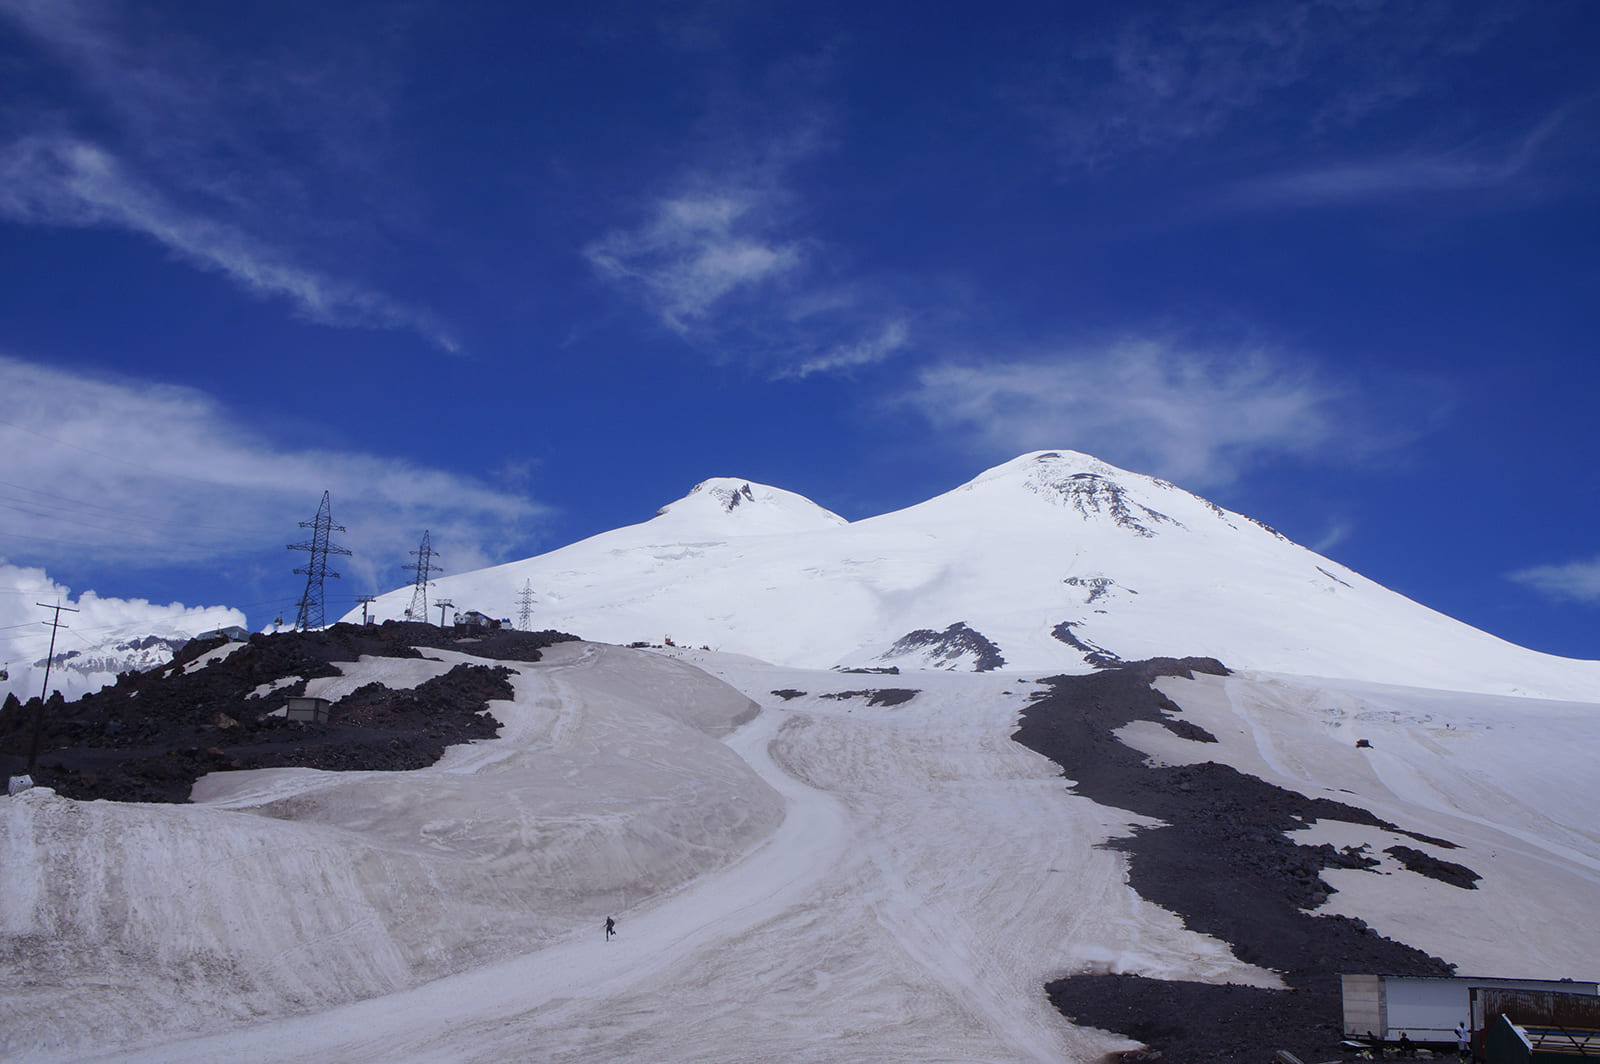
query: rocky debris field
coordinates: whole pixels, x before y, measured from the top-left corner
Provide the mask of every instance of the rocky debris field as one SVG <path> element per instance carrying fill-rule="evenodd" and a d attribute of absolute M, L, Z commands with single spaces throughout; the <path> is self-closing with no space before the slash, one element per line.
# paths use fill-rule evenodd
<path fill-rule="evenodd" d="M 890 707 L 907 703 L 919 693 L 918 689 L 894 688 L 843 691 L 824 694 L 820 698 L 835 700 L 845 700 L 855 698 L 865 699 L 869 707 L 883 706 Z"/>
<path fill-rule="evenodd" d="M 1151 685 L 1159 675 L 1228 674 L 1214 659 L 1138 661 L 1090 675 L 1052 678 L 1049 690 L 1024 711 L 1016 740 L 1059 763 L 1077 792 L 1099 803 L 1158 819 L 1161 823 L 1109 844 L 1129 854 L 1129 883 L 1140 896 L 1179 915 L 1189 929 L 1227 941 L 1239 959 L 1279 973 L 1288 990 L 1156 980 L 1123 974 L 1070 976 L 1046 986 L 1053 1004 L 1074 1022 L 1111 1030 L 1143 1041 L 1167 1063 L 1262 1061 L 1284 1048 L 1309 1061 L 1340 1056 L 1341 972 L 1377 972 L 1404 975 L 1450 975 L 1453 969 L 1442 960 L 1376 934 L 1358 919 L 1309 913 L 1333 891 L 1320 877 L 1321 869 L 1370 867 L 1378 862 L 1363 849 L 1299 845 L 1286 834 L 1317 818 L 1377 826 L 1446 848 L 1449 842 L 1408 832 L 1361 809 L 1331 800 L 1309 798 L 1216 763 L 1174 766 L 1153 765 L 1113 733 L 1133 720 L 1154 721 L 1185 737 L 1204 741 L 1175 716 L 1179 708 Z"/>
<path fill-rule="evenodd" d="M 339 624 L 321 631 L 258 634 L 223 657 L 190 670 L 201 656 L 225 646 L 222 640 L 190 641 L 168 665 L 142 673 L 124 673 L 112 686 L 69 703 L 53 697 L 44 707 L 35 782 L 79 800 L 186 802 L 195 779 L 217 770 L 295 766 L 334 770 L 407 770 L 433 764 L 451 744 L 495 737 L 499 724 L 485 711 L 490 700 L 512 698 L 507 668 L 463 664 L 410 690 L 392 690 L 373 682 L 332 704 L 327 723 L 292 721 L 272 714 L 305 690 L 305 680 L 340 674 L 336 664 L 365 656 L 420 658 L 418 647 L 448 649 L 497 661 L 537 662 L 542 648 L 576 637 L 554 632 L 493 631 L 468 635 L 424 624 L 391 622 L 370 626 Z M 11 776 L 24 772 L 39 706 L 37 697 L 24 704 L 10 696 L 0 708 L 0 774 Z M 254 692 L 279 684 L 267 696 L 253 697 Z"/>

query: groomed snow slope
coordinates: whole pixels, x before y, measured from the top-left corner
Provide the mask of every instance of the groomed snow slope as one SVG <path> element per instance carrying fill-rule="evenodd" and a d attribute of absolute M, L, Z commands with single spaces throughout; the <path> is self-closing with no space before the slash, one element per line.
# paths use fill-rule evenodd
<path fill-rule="evenodd" d="M 498 741 L 451 747 L 430 769 L 401 773 L 277 769 L 217 774 L 200 781 L 189 806 L 76 803 L 37 789 L 4 803 L 0 839 L 5 878 L 0 904 L 6 987 L 0 998 L 0 1059 L 39 1045 L 61 1045 L 60 1059 L 82 1059 L 83 1048 L 313 1009 L 380 995 L 540 947 L 631 903 L 686 883 L 768 836 L 783 817 L 780 798 L 718 739 L 755 712 L 754 704 L 696 669 L 611 648 L 561 644 L 513 678 L 516 701 L 490 703 L 503 727 Z M 406 689 L 471 659 L 427 649 L 423 659 L 376 658 L 345 666 L 342 678 L 316 681 L 327 697 L 372 681 Z"/>
<path fill-rule="evenodd" d="M 36 792 L 0 803 L 0 850 L 9 871 L 0 914 L 8 944 L 0 1055 L 24 1061 L 501 1062 L 1092 1061 L 1127 1042 L 1069 1024 L 1046 1004 L 1043 982 L 1072 970 L 1275 984 L 1129 891 L 1122 856 L 1096 845 L 1129 829 L 1128 817 L 1070 794 L 1054 765 L 1008 739 L 1033 684 L 1013 674 L 930 671 L 889 677 L 787 669 L 717 653 L 675 652 L 744 694 L 661 655 L 574 643 L 519 671 L 516 702 L 495 705 L 505 737 L 452 751 L 438 767 L 406 774 L 232 773 L 203 780 L 200 807 L 165 808 L 70 802 Z M 1576 751 L 1600 749 L 1595 707 L 1248 675 L 1161 684 L 1220 743 L 1198 747 L 1153 727 L 1127 740 L 1166 759 L 1224 759 L 1315 796 L 1327 793 L 1462 846 L 1439 854 L 1483 874 L 1483 890 L 1464 892 L 1389 864 L 1383 874 L 1351 872 L 1330 903 L 1476 973 L 1592 977 L 1600 930 L 1584 916 L 1600 904 L 1587 766 Z M 460 659 L 362 663 L 399 687 Z M 835 694 L 894 687 L 918 692 L 893 706 Z M 599 922 L 617 914 L 620 937 L 605 943 Z"/>
<path fill-rule="evenodd" d="M 1206 655 L 1241 668 L 1441 689 L 1581 700 L 1600 692 L 1600 662 L 1567 660 L 1522 649 L 1427 609 L 1245 518 L 1162 481 L 1118 469 L 1088 456 L 1061 450 L 1023 455 L 932 501 L 850 524 L 794 494 L 736 480 L 709 481 L 650 521 L 609 532 L 535 558 L 437 580 L 436 596 L 499 616 L 513 616 L 518 593 L 529 584 L 537 595 L 533 624 L 614 643 L 675 641 L 807 668 L 875 665 L 974 667 L 981 652 L 938 639 L 960 622 L 989 641 L 1010 669 L 1086 672 L 1086 652 L 1099 651 L 1128 661 L 1156 655 Z M 413 591 L 402 587 L 373 603 L 378 618 L 403 617 Z"/>

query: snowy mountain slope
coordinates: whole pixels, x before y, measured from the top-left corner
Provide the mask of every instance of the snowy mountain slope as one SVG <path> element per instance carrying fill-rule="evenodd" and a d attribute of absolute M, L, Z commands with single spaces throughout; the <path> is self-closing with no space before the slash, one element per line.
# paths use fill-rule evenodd
<path fill-rule="evenodd" d="M 412 772 L 328 772 L 309 769 L 268 769 L 214 774 L 195 785 L 193 805 L 74 802 L 39 788 L 0 804 L 0 852 L 7 856 L 0 905 L 0 1057 L 84 1060 L 91 1050 L 387 995 L 435 978 L 528 952 L 726 864 L 770 834 L 784 816 L 779 796 L 719 739 L 754 714 L 755 704 L 702 672 L 670 660 L 613 648 L 568 643 L 549 649 L 539 665 L 517 665 L 514 700 L 489 706 L 503 726 L 495 741 L 454 746 L 432 767 Z M 320 682 L 317 693 L 334 696 L 373 681 L 408 689 L 470 658 L 431 648 L 425 658 L 367 658 Z M 265 1059 L 257 1051 L 228 1059 Z"/>
<path fill-rule="evenodd" d="M 50 660 L 49 690 L 60 692 L 69 701 L 110 684 L 123 672 L 141 672 L 166 665 L 191 638 L 203 631 L 220 627 L 215 624 L 195 624 L 189 632 L 166 625 L 153 634 L 147 624 L 136 622 L 93 642 L 80 639 L 80 648 L 61 650 Z M 41 657 L 31 663 L 9 666 L 9 678 L 0 682 L 0 695 L 10 690 L 23 699 L 38 696 L 44 683 L 45 659 Z M 228 610 L 226 616 L 243 618 L 236 611 Z"/>
<path fill-rule="evenodd" d="M 708 481 L 648 522 L 608 532 L 541 556 L 437 580 L 435 595 L 499 616 L 511 616 L 517 591 L 530 582 L 537 596 L 534 623 L 609 642 L 675 640 L 802 667 L 875 666 L 1082 671 L 1100 662 L 1164 655 L 1208 655 L 1235 667 L 1433 688 L 1588 700 L 1600 693 L 1600 663 L 1555 658 L 1512 645 L 1420 606 L 1246 518 L 1163 481 L 1128 472 L 1070 450 L 1025 454 L 925 503 L 851 524 L 795 494 L 731 479 Z M 400 587 L 373 604 L 379 618 L 402 617 L 412 590 Z"/>
<path fill-rule="evenodd" d="M 1033 685 L 1010 674 L 933 671 L 885 678 L 791 669 L 685 648 L 666 655 L 565 643 L 536 665 L 519 665 L 515 701 L 493 706 L 507 725 L 499 740 L 454 749 L 439 765 L 412 773 L 235 772 L 206 778 L 192 807 L 75 803 L 35 791 L 0 803 L 0 846 L 10 869 L 0 911 L 7 949 L 0 982 L 0 1054 L 28 1064 L 342 1061 L 615 1062 L 1095 1061 L 1132 1043 L 1055 1013 L 1040 987 L 1063 973 L 1095 971 L 1270 987 L 1280 980 L 1132 891 L 1125 854 L 1103 843 L 1147 821 L 1072 793 L 1058 766 L 1009 739 Z M 1551 735 L 1576 755 L 1600 742 L 1600 719 L 1588 707 L 1254 675 L 1160 681 L 1188 719 L 1219 738 L 1203 745 L 1151 726 L 1125 738 L 1169 763 L 1216 758 L 1316 795 L 1373 806 L 1405 829 L 1433 831 L 1459 845 L 1439 853 L 1483 875 L 1478 890 L 1448 886 L 1386 858 L 1383 832 L 1337 823 L 1307 824 L 1309 840 L 1369 845 L 1382 866 L 1343 872 L 1328 907 L 1431 946 L 1468 973 L 1590 978 L 1600 929 L 1579 918 L 1600 900 L 1596 834 L 1578 757 L 1548 762 Z M 365 660 L 339 682 L 413 683 L 463 657 Z M 851 692 L 891 685 L 916 691 L 891 706 Z M 616 914 L 621 937 L 604 943 L 599 921 Z"/>
<path fill-rule="evenodd" d="M 1216 761 L 1306 795 L 1350 801 L 1404 827 L 1459 844 L 1451 850 L 1372 828 L 1315 820 L 1294 835 L 1306 845 L 1363 846 L 1381 862 L 1375 870 L 1329 869 L 1322 876 L 1336 891 L 1317 911 L 1361 917 L 1377 931 L 1461 965 L 1465 974 L 1489 973 L 1535 978 L 1595 970 L 1589 929 L 1570 938 L 1547 933 L 1551 919 L 1572 929 L 1571 916 L 1600 900 L 1600 832 L 1588 794 L 1600 721 L 1591 704 L 1417 690 L 1350 681 L 1316 681 L 1265 674 L 1238 674 L 1228 677 L 1162 678 L 1157 686 L 1181 708 L 1181 719 L 1205 729 L 1217 742 L 1188 741 L 1159 726 L 1140 725 L 1121 732 L 1122 741 L 1169 765 Z M 1388 850 L 1399 844 L 1466 866 L 1483 877 L 1468 890 L 1429 879 L 1413 879 Z"/>

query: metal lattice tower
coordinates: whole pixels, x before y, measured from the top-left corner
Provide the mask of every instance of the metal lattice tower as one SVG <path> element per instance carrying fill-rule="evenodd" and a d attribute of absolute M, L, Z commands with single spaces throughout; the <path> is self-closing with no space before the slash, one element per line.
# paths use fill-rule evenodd
<path fill-rule="evenodd" d="M 525 585 L 518 595 L 519 611 L 519 629 L 525 631 L 530 630 L 530 623 L 532 612 L 532 605 L 535 597 L 530 581 L 525 581 Z"/>
<path fill-rule="evenodd" d="M 440 568 L 433 560 L 435 556 L 431 548 L 429 531 L 425 530 L 419 549 L 408 553 L 418 559 L 412 567 L 415 574 L 414 592 L 411 604 L 406 611 L 407 620 L 427 623 L 427 589 L 429 582 L 430 573 Z"/>
<path fill-rule="evenodd" d="M 312 539 L 307 542 L 287 545 L 288 550 L 307 550 L 310 555 L 307 567 L 293 569 L 294 574 L 302 574 L 308 577 L 306 587 L 299 604 L 295 627 L 300 630 L 324 627 L 323 581 L 327 577 L 340 578 L 339 572 L 327 570 L 327 558 L 328 554 L 351 555 L 349 550 L 330 541 L 330 533 L 334 531 L 345 532 L 345 527 L 333 523 L 331 519 L 329 491 L 325 491 L 316 518 L 311 522 L 300 522 L 299 527 L 313 529 Z"/>

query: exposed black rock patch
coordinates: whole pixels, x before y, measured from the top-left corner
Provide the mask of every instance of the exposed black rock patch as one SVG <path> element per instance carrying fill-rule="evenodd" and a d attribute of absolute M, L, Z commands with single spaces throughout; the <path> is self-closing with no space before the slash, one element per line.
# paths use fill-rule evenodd
<path fill-rule="evenodd" d="M 876 674 L 897 675 L 901 672 L 898 666 L 886 666 L 884 667 L 870 667 L 838 668 L 837 671 L 849 674 Z"/>
<path fill-rule="evenodd" d="M 869 706 L 891 706 L 904 704 L 921 692 L 916 689 L 905 689 L 891 688 L 887 689 L 857 690 L 822 694 L 821 698 L 836 700 L 865 697 Z"/>
<path fill-rule="evenodd" d="M 1359 920 L 1307 913 L 1334 892 L 1319 876 L 1327 867 L 1364 868 L 1376 863 L 1359 849 L 1295 844 L 1287 833 L 1320 818 L 1400 830 L 1361 808 L 1287 791 L 1219 764 L 1156 767 L 1112 733 L 1134 719 L 1162 722 L 1179 708 L 1151 685 L 1158 676 L 1227 675 L 1227 669 L 1212 659 L 1156 659 L 1116 666 L 1085 676 L 1051 678 L 1050 689 L 1024 711 L 1014 739 L 1059 763 L 1080 795 L 1163 822 L 1107 845 L 1128 854 L 1130 884 L 1141 896 L 1179 915 L 1190 929 L 1226 940 L 1240 959 L 1279 972 L 1290 990 L 1226 987 L 1116 975 L 1077 975 L 1047 984 L 1052 1003 L 1074 1021 L 1124 1033 L 1146 1042 L 1172 1062 L 1255 1062 L 1281 1047 L 1310 1060 L 1338 1056 L 1341 1010 L 1340 972 L 1358 971 L 1424 975 L 1450 975 L 1451 966 L 1409 946 L 1380 937 Z"/>
<path fill-rule="evenodd" d="M 891 658 L 921 652 L 929 656 L 931 664 L 941 667 L 950 667 L 969 654 L 975 658 L 974 672 L 990 671 L 1004 666 L 1005 660 L 998 646 L 963 622 L 956 622 L 942 632 L 926 629 L 915 630 L 901 637 L 882 658 Z"/>
<path fill-rule="evenodd" d="M 1237 528 L 1229 518 L 1229 513 L 1219 505 L 1207 499 L 1199 500 L 1216 516 L 1227 524 L 1231 528 Z"/>
<path fill-rule="evenodd" d="M 328 769 L 401 770 L 431 765 L 451 744 L 495 736 L 499 723 L 481 713 L 489 700 L 512 697 L 504 668 L 464 664 L 409 691 L 393 691 L 371 683 L 332 706 L 328 723 L 294 722 L 268 714 L 305 689 L 304 679 L 339 674 L 335 664 L 366 656 L 418 657 L 413 646 L 452 647 L 495 660 L 537 661 L 542 648 L 574 637 L 552 632 L 529 633 L 507 630 L 466 638 L 430 625 L 392 621 L 381 626 L 336 625 L 321 632 L 256 635 L 225 658 L 186 673 L 185 667 L 224 640 L 190 641 L 169 665 L 144 673 L 124 673 L 113 686 L 66 704 L 57 698 L 46 706 L 35 781 L 76 799 L 184 802 L 194 781 L 205 772 L 233 768 L 300 766 Z M 0 709 L 0 775 L 23 772 L 38 698 L 24 705 L 10 699 Z M 261 698 L 249 697 L 257 688 L 293 677 L 300 679 Z"/>
<path fill-rule="evenodd" d="M 1476 882 L 1482 877 L 1464 865 L 1442 860 L 1415 848 L 1399 845 L 1387 847 L 1384 852 L 1393 856 L 1408 870 L 1463 889 L 1476 889 Z"/>
<path fill-rule="evenodd" d="M 1115 481 L 1094 473 L 1078 472 L 1057 480 L 1041 480 L 1038 486 L 1052 490 L 1087 519 L 1092 514 L 1109 516 L 1115 525 L 1145 538 L 1155 537 L 1156 533 L 1150 526 L 1165 523 L 1183 527 L 1180 522 L 1166 515 L 1137 503 L 1130 504 L 1125 489 Z"/>
<path fill-rule="evenodd" d="M 1285 542 L 1291 542 L 1288 538 L 1271 526 L 1257 519 L 1248 516 L 1245 518 L 1276 538 Z"/>
<path fill-rule="evenodd" d="M 1187 740 L 1205 743 L 1218 743 L 1217 738 L 1206 729 L 1190 721 L 1179 718 L 1163 717 L 1160 723 L 1169 731 L 1179 737 Z"/>
<path fill-rule="evenodd" d="M 805 696 L 807 692 L 802 691 L 795 689 L 780 689 L 769 692 L 773 695 L 781 698 L 786 701 Z"/>
<path fill-rule="evenodd" d="M 1064 578 L 1063 583 L 1075 587 L 1089 588 L 1089 593 L 1085 601 L 1086 606 L 1108 597 L 1111 588 L 1118 587 L 1117 582 L 1113 579 L 1106 577 L 1086 577 L 1071 576 Z M 1137 595 L 1138 592 L 1130 588 L 1120 588 L 1130 594 Z"/>
<path fill-rule="evenodd" d="M 754 502 L 751 486 L 746 482 L 738 490 L 720 487 L 711 489 L 711 494 L 716 497 L 725 511 L 730 513 L 744 502 Z"/>
<path fill-rule="evenodd" d="M 1353 586 L 1320 566 L 1317 566 L 1318 571 L 1330 579 L 1348 588 Z"/>
<path fill-rule="evenodd" d="M 1052 637 L 1080 651 L 1087 663 L 1098 668 L 1112 667 L 1123 663 L 1120 657 L 1074 634 L 1073 629 L 1079 626 L 1082 622 L 1063 621 L 1052 629 Z"/>

